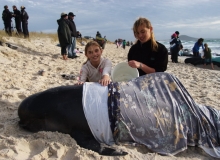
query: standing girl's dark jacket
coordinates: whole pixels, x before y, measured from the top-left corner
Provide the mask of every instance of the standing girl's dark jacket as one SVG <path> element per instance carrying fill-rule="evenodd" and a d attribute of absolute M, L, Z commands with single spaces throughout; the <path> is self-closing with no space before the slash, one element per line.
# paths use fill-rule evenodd
<path fill-rule="evenodd" d="M 155 69 L 156 72 L 162 72 L 166 71 L 167 67 L 168 59 L 168 51 L 164 45 L 158 42 L 157 41 L 158 46 L 158 50 L 157 51 L 153 51 L 152 48 L 152 44 L 150 40 L 142 44 L 138 40 L 137 43 L 133 45 L 132 46 L 129 51 L 128 56 L 128 61 L 133 60 L 139 61 L 140 62 L 150 67 Z M 145 75 L 146 73 L 140 69 L 138 69 L 139 73 L 139 76 Z"/>

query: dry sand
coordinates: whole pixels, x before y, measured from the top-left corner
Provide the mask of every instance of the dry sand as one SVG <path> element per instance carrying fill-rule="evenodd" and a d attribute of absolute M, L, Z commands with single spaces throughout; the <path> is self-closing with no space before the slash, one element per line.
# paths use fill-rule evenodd
<path fill-rule="evenodd" d="M 29 40 L 14 38 L 7 38 L 6 41 L 25 47 L 22 49 L 14 50 L 6 46 L 0 46 L 0 105 L 0 160 L 7 159 L 24 160 L 28 159 L 35 160 L 59 160 L 79 160 L 77 159 L 86 160 L 96 159 L 109 160 L 121 160 L 138 159 L 161 160 L 180 159 L 184 160 L 191 159 L 195 160 L 200 159 L 213 159 L 204 153 L 201 149 L 194 147 L 190 147 L 186 150 L 174 156 L 162 156 L 155 153 L 152 153 L 143 146 L 139 147 L 123 146 L 114 146 L 115 148 L 124 150 L 130 154 L 123 157 L 115 157 L 101 156 L 94 152 L 80 147 L 76 144 L 75 140 L 68 135 L 56 132 L 45 132 L 31 133 L 19 127 L 18 124 L 19 119 L 17 113 L 18 107 L 22 100 L 30 95 L 44 90 L 50 88 L 63 85 L 72 85 L 78 81 L 74 80 L 67 80 L 61 77 L 62 74 L 73 75 L 77 76 L 82 64 L 86 59 L 82 53 L 79 58 L 65 61 L 61 59 L 60 48 L 57 46 L 58 42 L 53 42 L 49 39 L 35 39 Z M 180 79 L 183 84 L 197 103 L 208 105 L 220 110 L 220 75 L 219 68 L 215 66 L 216 70 L 205 69 L 186 64 L 184 64 L 184 58 L 180 57 L 180 63 L 176 64 L 169 62 L 167 72 L 173 74 Z M 114 67 L 118 63 L 126 60 L 129 47 L 117 49 L 115 45 L 111 44 L 107 44 L 103 54 L 104 57 L 108 57 L 112 62 Z M 45 70 L 44 76 L 38 74 L 39 70 Z M 83 50 L 85 46 L 78 45 L 76 46 Z"/>

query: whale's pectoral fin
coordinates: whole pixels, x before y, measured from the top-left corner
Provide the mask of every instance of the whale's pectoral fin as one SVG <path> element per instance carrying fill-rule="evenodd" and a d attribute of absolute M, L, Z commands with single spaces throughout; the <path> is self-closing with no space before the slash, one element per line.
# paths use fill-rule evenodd
<path fill-rule="evenodd" d="M 94 138 L 92 134 L 85 133 L 81 131 L 73 131 L 71 134 L 71 135 L 75 140 L 79 146 L 93 151 L 99 153 L 100 155 L 113 156 L 122 156 L 127 155 L 127 152 L 116 151 L 115 149 L 105 147 L 101 147 L 100 143 Z"/>
<path fill-rule="evenodd" d="M 24 120 L 25 121 L 20 120 L 19 122 L 19 126 L 27 130 L 32 132 L 36 132 L 40 131 L 45 130 L 45 121 L 46 120 L 42 119 L 32 118 L 34 119 Z"/>

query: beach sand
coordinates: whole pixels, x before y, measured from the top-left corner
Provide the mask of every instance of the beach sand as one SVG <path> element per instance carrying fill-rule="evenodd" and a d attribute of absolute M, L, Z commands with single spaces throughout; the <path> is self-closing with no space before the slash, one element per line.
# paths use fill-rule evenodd
<path fill-rule="evenodd" d="M 29 40 L 25 39 L 14 38 L 6 38 L 7 42 L 22 46 L 15 50 L 5 46 L 0 46 L 0 106 L 0 160 L 10 159 L 17 160 L 24 160 L 28 159 L 35 160 L 56 160 L 88 160 L 94 159 L 111 160 L 135 160 L 133 159 L 141 160 L 145 159 L 154 160 L 165 160 L 176 159 L 185 160 L 190 159 L 194 160 L 203 159 L 214 159 L 207 155 L 200 149 L 196 147 L 190 147 L 186 150 L 174 156 L 163 156 L 150 152 L 146 147 L 142 146 L 137 147 L 131 146 L 112 146 L 115 148 L 128 152 L 129 154 L 123 157 L 117 157 L 101 156 L 97 153 L 80 147 L 76 144 L 75 140 L 68 135 L 56 132 L 47 132 L 43 131 L 36 133 L 29 132 L 19 127 L 18 124 L 19 119 L 17 113 L 18 106 L 25 98 L 35 93 L 54 87 L 65 85 L 72 85 L 76 83 L 76 79 L 67 80 L 62 77 L 62 74 L 78 76 L 82 63 L 86 61 L 84 54 L 80 53 L 78 58 L 65 61 L 61 59 L 60 51 L 60 47 L 57 46 L 58 42 L 54 42 L 47 38 L 38 38 Z M 173 74 L 180 80 L 196 102 L 201 104 L 208 105 L 220 110 L 220 75 L 219 68 L 215 66 L 216 70 L 206 69 L 202 69 L 203 66 L 197 67 L 188 64 L 184 64 L 184 57 L 179 58 L 180 63 L 176 64 L 169 61 L 167 72 Z M 114 44 L 107 44 L 102 56 L 111 59 L 113 66 L 126 60 L 129 47 L 117 49 Z M 79 50 L 84 50 L 84 46 L 78 44 Z M 39 74 L 39 70 L 44 70 L 44 75 Z"/>

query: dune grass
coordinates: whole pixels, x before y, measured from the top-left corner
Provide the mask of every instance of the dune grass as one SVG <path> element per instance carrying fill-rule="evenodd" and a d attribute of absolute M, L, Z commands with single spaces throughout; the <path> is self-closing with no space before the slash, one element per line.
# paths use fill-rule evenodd
<path fill-rule="evenodd" d="M 57 33 L 51 33 L 35 32 L 29 32 L 29 39 L 32 40 L 30 39 L 41 38 L 49 38 L 53 41 L 56 42 L 60 41 L 58 39 L 58 37 Z M 1 42 L 5 42 L 5 39 L 2 37 L 9 37 L 5 32 L 4 30 L 0 30 L 0 40 Z M 17 33 L 12 32 L 12 37 L 19 37 L 15 34 Z M 83 41 L 87 42 L 88 41 L 84 38 L 82 38 L 82 42 Z M 21 35 L 20 38 L 23 38 L 23 35 Z M 76 40 L 80 42 L 81 40 L 79 39 Z"/>
<path fill-rule="evenodd" d="M 0 40 L 1 42 L 5 42 L 5 39 L 4 41 L 3 37 L 7 37 L 7 34 L 4 32 L 6 31 L 0 30 Z"/>
<path fill-rule="evenodd" d="M 51 33 L 35 32 L 29 32 L 29 40 L 39 38 L 50 38 L 51 40 L 51 41 L 55 42 L 59 42 L 57 33 Z M 7 37 L 5 38 L 9 37 L 5 32 L 4 30 L 0 30 L 0 40 L 1 42 L 5 42 L 6 41 L 4 37 Z M 87 43 L 87 42 L 91 41 L 91 40 L 84 38 L 82 38 L 82 42 L 83 41 Z M 18 37 L 15 32 L 12 32 L 12 37 Z M 81 39 L 77 39 L 77 43 L 78 41 L 80 44 L 81 40 Z M 20 35 L 20 38 L 23 38 L 23 35 Z M 113 42 L 107 41 L 107 43 L 111 43 Z"/>

